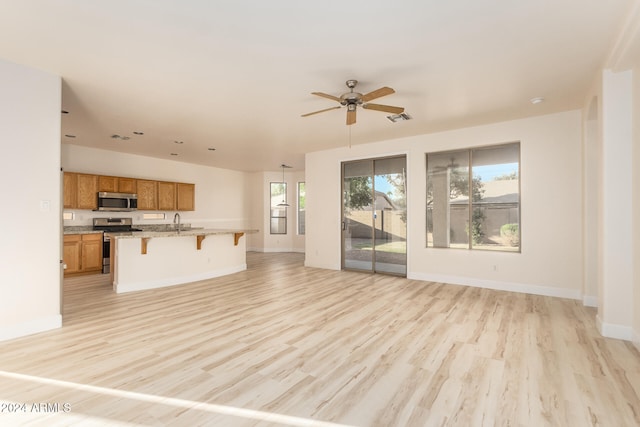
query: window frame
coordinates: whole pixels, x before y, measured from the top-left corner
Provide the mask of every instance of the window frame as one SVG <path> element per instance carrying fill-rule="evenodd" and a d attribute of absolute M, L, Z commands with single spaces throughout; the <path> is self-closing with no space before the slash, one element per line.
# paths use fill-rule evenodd
<path fill-rule="evenodd" d="M 298 181 L 296 188 L 296 201 L 297 223 L 297 235 L 306 235 L 306 181 Z M 302 192 L 305 198 L 303 203 L 300 202 L 301 191 L 300 190 L 302 184 L 303 188 Z M 300 220 L 302 215 L 303 221 Z"/>
<path fill-rule="evenodd" d="M 283 197 L 283 200 L 286 204 L 287 182 L 278 181 L 280 182 L 270 182 L 269 189 L 270 187 L 270 196 L 269 223 L 270 235 L 287 235 L 287 206 L 278 206 L 278 203 L 274 203 L 274 197 Z M 282 192 L 279 192 L 274 195 L 274 185 L 282 186 Z M 279 225 L 274 228 L 274 220 Z M 281 229 L 282 227 L 283 231 L 277 231 Z"/>
<path fill-rule="evenodd" d="M 425 153 L 426 202 L 425 211 L 425 242 L 426 248 L 439 249 L 461 249 L 508 253 L 522 253 L 522 213 L 521 192 L 522 170 L 522 145 L 520 141 L 512 141 L 512 142 L 463 148 Z M 480 207 L 487 209 L 493 208 L 488 204 L 482 204 L 474 199 L 473 195 L 474 173 L 474 152 L 510 147 L 517 146 L 517 168 L 516 172 L 517 186 L 517 202 L 511 204 L 516 204 L 517 228 L 517 246 L 509 246 L 504 244 L 493 247 L 483 244 L 474 243 L 474 237 L 468 231 L 469 224 L 474 224 L 474 210 Z M 468 219 L 466 232 L 468 241 L 466 247 L 458 246 L 451 246 L 450 240 L 447 246 L 435 246 L 432 238 L 430 243 L 429 234 L 429 223 L 433 221 L 432 214 L 429 213 L 429 191 L 430 181 L 429 156 L 454 154 L 458 155 L 462 153 L 468 157 L 467 188 L 467 199 Z M 451 214 L 450 198 L 447 204 L 447 216 Z M 451 233 L 451 226 L 449 222 L 447 233 Z M 494 163 L 499 166 L 502 163 Z"/>

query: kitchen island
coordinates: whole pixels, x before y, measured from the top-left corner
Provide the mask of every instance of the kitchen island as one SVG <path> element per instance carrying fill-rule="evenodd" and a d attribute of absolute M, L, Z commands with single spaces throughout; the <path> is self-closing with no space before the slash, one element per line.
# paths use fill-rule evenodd
<path fill-rule="evenodd" d="M 256 233 L 259 230 L 237 229 L 210 229 L 194 228 L 194 229 L 167 231 L 143 231 L 124 233 L 107 233 L 111 239 L 111 279 L 115 292 L 120 293 L 158 288 L 193 282 L 226 275 L 246 270 L 246 233 Z"/>

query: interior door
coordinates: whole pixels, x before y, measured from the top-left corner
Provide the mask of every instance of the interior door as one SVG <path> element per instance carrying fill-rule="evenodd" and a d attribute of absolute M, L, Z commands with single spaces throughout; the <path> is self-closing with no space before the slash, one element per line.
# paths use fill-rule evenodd
<path fill-rule="evenodd" d="M 344 162 L 342 166 L 343 201 L 342 232 L 342 268 L 362 271 L 377 272 L 406 276 L 406 156 Z"/>

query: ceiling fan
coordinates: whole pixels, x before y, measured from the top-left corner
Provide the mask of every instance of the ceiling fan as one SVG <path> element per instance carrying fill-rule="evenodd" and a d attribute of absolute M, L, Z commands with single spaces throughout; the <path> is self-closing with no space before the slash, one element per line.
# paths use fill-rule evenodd
<path fill-rule="evenodd" d="M 347 110 L 346 125 L 353 125 L 356 121 L 356 112 L 357 106 L 361 106 L 362 108 L 397 114 L 404 112 L 404 108 L 400 107 L 369 103 L 369 101 L 388 95 L 395 93 L 393 89 L 389 87 L 383 87 L 363 95 L 363 94 L 353 91 L 359 81 L 355 80 L 347 80 L 346 85 L 350 90 L 350 92 L 345 93 L 338 97 L 320 92 L 312 92 L 312 94 L 336 101 L 341 105 L 333 107 L 305 114 L 301 117 L 305 117 L 332 110 L 341 108 L 346 106 Z"/>

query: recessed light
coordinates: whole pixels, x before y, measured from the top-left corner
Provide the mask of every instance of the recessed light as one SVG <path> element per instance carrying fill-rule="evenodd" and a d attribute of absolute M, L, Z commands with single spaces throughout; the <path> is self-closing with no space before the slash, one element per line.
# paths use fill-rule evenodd
<path fill-rule="evenodd" d="M 76 138 L 76 136 L 71 134 L 65 134 L 65 137 L 72 138 Z"/>
<path fill-rule="evenodd" d="M 209 147 L 208 150 L 211 151 L 215 151 L 216 149 L 217 148 Z"/>
<path fill-rule="evenodd" d="M 542 97 L 535 97 L 530 99 L 530 102 L 535 105 L 535 104 L 539 104 L 543 102 L 544 102 L 545 99 Z"/>
<path fill-rule="evenodd" d="M 387 119 L 394 123 L 396 123 L 402 121 L 411 120 L 412 118 L 411 116 L 405 113 L 400 113 L 402 114 L 399 114 L 387 116 Z"/>
<path fill-rule="evenodd" d="M 180 144 L 178 145 L 185 143 L 183 141 L 179 141 L 175 140 L 174 143 L 176 144 Z"/>
<path fill-rule="evenodd" d="M 144 135 L 144 133 L 139 131 L 134 131 L 133 133 L 134 135 L 138 135 L 139 136 Z"/>

